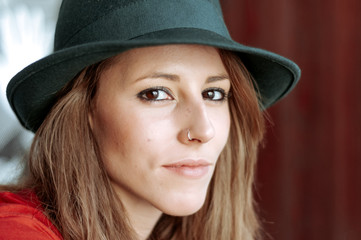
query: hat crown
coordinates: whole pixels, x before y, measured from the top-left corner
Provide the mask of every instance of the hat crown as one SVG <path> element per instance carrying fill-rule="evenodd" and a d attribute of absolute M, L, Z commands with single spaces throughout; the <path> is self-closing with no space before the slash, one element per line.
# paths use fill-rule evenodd
<path fill-rule="evenodd" d="M 296 64 L 289 60 L 267 51 L 245 46 L 232 40 L 225 25 L 219 1 L 215 0 L 63 0 L 59 15 L 55 37 L 55 52 L 44 58 L 30 65 L 13 77 L 7 88 L 8 101 L 24 127 L 35 132 L 42 123 L 57 100 L 57 92 L 63 88 L 66 83 L 74 79 L 81 70 L 88 66 L 121 53 L 132 48 L 170 44 L 198 44 L 211 46 L 232 51 L 238 55 L 249 72 L 256 81 L 261 96 L 260 101 L 264 107 L 268 107 L 285 95 L 294 87 L 300 76 L 300 70 Z"/>
<path fill-rule="evenodd" d="M 225 37 L 230 38 L 227 28 L 224 23 L 221 7 L 218 0 L 95 0 L 91 1 L 87 0 L 63 0 L 60 10 L 56 29 L 54 47 L 54 51 L 73 46 L 97 41 L 128 40 L 151 32 L 177 28 L 197 28 L 212 31 Z"/>

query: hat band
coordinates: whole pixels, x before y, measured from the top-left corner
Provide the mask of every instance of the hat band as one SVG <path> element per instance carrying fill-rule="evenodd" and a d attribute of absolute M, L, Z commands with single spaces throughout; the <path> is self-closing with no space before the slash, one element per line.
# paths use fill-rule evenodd
<path fill-rule="evenodd" d="M 214 32 L 230 39 L 230 36 L 223 20 L 221 9 L 216 8 L 216 6 L 207 0 L 141 0 L 116 9 L 106 15 L 101 17 L 84 27 L 69 39 L 64 42 L 55 42 L 55 51 L 60 49 L 92 42 L 120 40 L 129 40 L 141 36 L 145 34 L 168 29 L 183 28 L 194 28 L 206 30 Z"/>

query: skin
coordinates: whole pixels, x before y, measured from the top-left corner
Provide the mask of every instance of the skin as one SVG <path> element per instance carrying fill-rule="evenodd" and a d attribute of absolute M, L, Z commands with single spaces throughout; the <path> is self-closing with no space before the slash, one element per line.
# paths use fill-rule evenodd
<path fill-rule="evenodd" d="M 217 50 L 211 47 L 195 45 L 168 45 L 162 46 L 133 49 L 117 56 L 113 65 L 101 75 L 89 120 L 94 134 L 100 148 L 105 167 L 114 188 L 121 200 L 140 239 L 146 239 L 162 213 L 178 216 L 190 215 L 199 210 L 203 205 L 216 162 L 228 139 L 230 124 L 229 108 L 226 95 L 230 89 L 230 81 Z M 164 166 L 183 160 L 207 162 L 209 165 L 201 176 L 185 175 Z M 187 136 L 188 128 L 190 130 L 191 142 Z"/>

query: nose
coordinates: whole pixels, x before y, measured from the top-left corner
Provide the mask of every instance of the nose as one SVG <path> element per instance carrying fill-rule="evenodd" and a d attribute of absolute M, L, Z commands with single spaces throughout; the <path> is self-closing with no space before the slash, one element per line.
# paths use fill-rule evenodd
<path fill-rule="evenodd" d="M 186 109 L 186 114 L 188 125 L 184 130 L 183 133 L 187 142 L 194 142 L 205 143 L 211 140 L 215 135 L 215 130 L 209 115 L 206 107 L 204 103 L 194 103 Z"/>

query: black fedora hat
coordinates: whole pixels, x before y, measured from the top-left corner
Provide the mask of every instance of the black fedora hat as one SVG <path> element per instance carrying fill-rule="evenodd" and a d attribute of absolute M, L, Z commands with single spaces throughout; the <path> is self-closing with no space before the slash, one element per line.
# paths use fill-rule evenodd
<path fill-rule="evenodd" d="M 291 61 L 274 53 L 240 44 L 232 40 L 224 23 L 221 9 L 218 0 L 75 0 L 63 0 L 59 14 L 55 36 L 54 53 L 30 65 L 13 77 L 7 88 L 7 96 L 11 106 L 21 123 L 26 128 L 35 132 L 41 124 L 56 100 L 56 93 L 85 67 L 133 48 L 169 44 L 199 44 L 212 46 L 233 51 L 239 56 L 258 84 L 261 95 L 260 102 L 265 109 L 287 94 L 296 84 L 300 76 L 300 71 L 297 65 Z"/>

